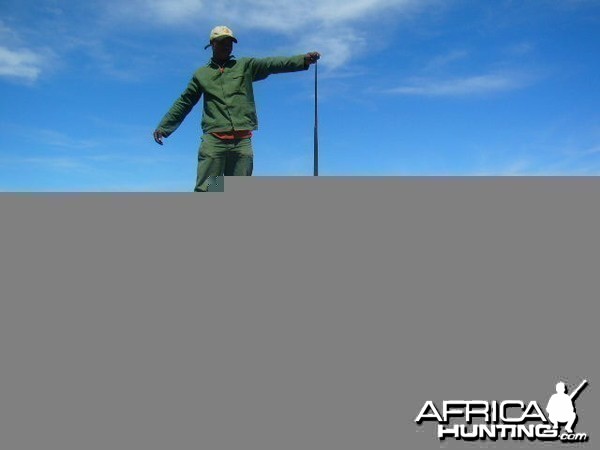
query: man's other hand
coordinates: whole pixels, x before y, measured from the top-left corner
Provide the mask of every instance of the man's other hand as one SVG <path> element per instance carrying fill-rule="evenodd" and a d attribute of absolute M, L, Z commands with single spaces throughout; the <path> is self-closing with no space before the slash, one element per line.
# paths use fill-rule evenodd
<path fill-rule="evenodd" d="M 163 133 L 161 131 L 157 130 L 155 130 L 153 134 L 153 135 L 155 142 L 159 144 L 159 145 L 163 145 L 163 138 L 165 137 Z"/>
<path fill-rule="evenodd" d="M 305 63 L 308 67 L 308 65 L 316 63 L 317 60 L 320 59 L 320 53 L 316 52 L 310 52 L 305 55 Z"/>

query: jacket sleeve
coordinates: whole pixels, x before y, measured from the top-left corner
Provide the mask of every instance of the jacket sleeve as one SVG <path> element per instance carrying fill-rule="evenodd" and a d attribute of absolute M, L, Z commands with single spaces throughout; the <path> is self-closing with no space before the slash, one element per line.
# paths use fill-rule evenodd
<path fill-rule="evenodd" d="M 298 55 L 291 57 L 279 57 L 257 58 L 249 58 L 249 65 L 253 77 L 253 81 L 257 81 L 262 80 L 273 74 L 293 72 L 309 69 L 305 62 L 305 55 Z"/>
<path fill-rule="evenodd" d="M 187 87 L 178 99 L 173 104 L 169 111 L 165 115 L 156 129 L 160 131 L 167 137 L 175 131 L 181 124 L 185 118 L 201 98 L 202 93 L 202 89 L 195 75 L 194 74 Z"/>

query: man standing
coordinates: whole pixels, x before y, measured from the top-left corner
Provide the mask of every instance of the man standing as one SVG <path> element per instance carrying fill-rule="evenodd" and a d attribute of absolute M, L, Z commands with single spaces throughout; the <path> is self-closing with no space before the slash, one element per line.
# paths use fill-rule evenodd
<path fill-rule="evenodd" d="M 306 70 L 321 57 L 317 51 L 291 57 L 247 58 L 235 59 L 232 55 L 233 44 L 238 42 L 231 30 L 224 26 L 217 26 L 211 31 L 209 44 L 205 48 L 212 47 L 213 55 L 207 65 L 200 68 L 195 72 L 186 89 L 174 103 L 154 132 L 154 141 L 163 146 L 163 140 L 175 131 L 203 95 L 203 113 L 201 125 L 204 133 L 198 156 L 198 168 L 195 192 L 207 192 L 209 178 L 221 176 L 251 176 L 253 168 L 252 132 L 258 128 L 258 122 L 254 99 L 252 83 L 264 79 L 273 74 Z"/>

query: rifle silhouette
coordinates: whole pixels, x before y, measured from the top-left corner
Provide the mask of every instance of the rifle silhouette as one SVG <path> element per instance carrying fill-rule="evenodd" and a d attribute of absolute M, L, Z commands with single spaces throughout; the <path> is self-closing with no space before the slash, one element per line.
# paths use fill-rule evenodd
<path fill-rule="evenodd" d="M 588 381 L 587 380 L 583 380 L 582 382 L 569 396 L 571 400 L 575 400 L 574 399 L 588 383 Z"/>

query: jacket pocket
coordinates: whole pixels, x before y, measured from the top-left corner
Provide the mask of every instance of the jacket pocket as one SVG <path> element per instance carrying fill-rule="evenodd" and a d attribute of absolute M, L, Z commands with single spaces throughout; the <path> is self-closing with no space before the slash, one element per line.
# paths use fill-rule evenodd
<path fill-rule="evenodd" d="M 247 90 L 245 81 L 245 77 L 242 73 L 241 75 L 236 75 L 232 76 L 231 81 L 231 92 L 234 94 L 238 94 L 245 95 L 247 94 Z"/>

